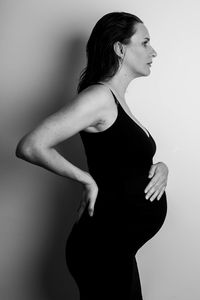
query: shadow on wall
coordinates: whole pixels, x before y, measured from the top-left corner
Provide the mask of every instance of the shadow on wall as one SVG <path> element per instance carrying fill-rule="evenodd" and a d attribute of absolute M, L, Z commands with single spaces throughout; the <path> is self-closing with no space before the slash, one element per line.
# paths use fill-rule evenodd
<path fill-rule="evenodd" d="M 65 247 L 68 237 L 76 217 L 76 213 L 81 197 L 82 188 L 81 185 L 72 181 L 62 178 L 55 184 L 52 196 L 52 200 L 56 214 L 54 238 L 52 241 L 52 248 L 42 267 L 41 265 L 40 282 L 44 289 L 48 300 L 65 299 L 73 300 L 78 299 L 78 291 L 76 285 L 66 268 Z M 63 106 L 67 101 L 71 101 L 76 91 L 81 68 L 80 67 L 83 54 L 83 43 L 84 45 L 83 37 L 77 36 L 72 39 L 65 42 L 61 47 L 61 52 L 59 55 L 60 63 L 57 72 L 57 76 L 59 77 L 57 90 L 55 88 L 55 95 L 53 95 L 52 106 L 54 111 Z M 82 169 L 86 170 L 87 166 L 82 143 L 79 135 L 76 135 L 61 144 L 57 145 L 56 149 L 71 162 Z M 67 47 L 69 51 L 65 51 Z"/>
<path fill-rule="evenodd" d="M 42 300 L 46 299 L 51 300 L 63 299 L 74 300 L 78 299 L 78 289 L 73 279 L 67 270 L 65 254 L 65 248 L 68 236 L 75 220 L 77 210 L 81 197 L 82 189 L 81 185 L 65 178 L 59 176 L 46 174 L 47 178 L 50 176 L 50 183 L 48 187 L 48 199 L 42 199 L 41 207 L 43 211 L 43 218 L 49 218 L 44 215 L 45 210 L 51 211 L 51 216 L 48 220 L 47 228 L 50 241 L 39 258 L 39 263 L 35 261 L 38 265 L 37 270 L 37 279 L 34 274 L 32 278 L 32 286 L 38 291 L 34 291 L 40 296 Z M 40 101 L 37 101 L 37 106 L 31 107 L 31 111 L 26 111 L 24 115 L 26 119 L 20 120 L 23 128 L 33 128 L 41 121 L 49 115 L 56 111 L 68 101 L 72 100 L 75 94 L 82 63 L 85 45 L 84 36 L 77 36 L 68 40 L 61 42 L 59 46 L 60 50 L 57 54 L 58 63 L 57 68 L 54 73 L 56 81 L 50 91 L 45 92 Z M 82 143 L 79 135 L 75 135 L 68 140 L 56 146 L 56 149 L 71 162 L 82 169 L 87 170 L 87 166 Z M 39 173 L 38 168 L 35 173 Z M 36 245 L 37 241 L 35 237 Z"/>

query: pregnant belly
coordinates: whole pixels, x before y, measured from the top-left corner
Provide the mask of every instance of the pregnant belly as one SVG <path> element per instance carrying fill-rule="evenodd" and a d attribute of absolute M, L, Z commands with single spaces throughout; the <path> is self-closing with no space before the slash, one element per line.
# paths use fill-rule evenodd
<path fill-rule="evenodd" d="M 90 240 L 94 243 L 98 243 L 102 244 L 104 239 L 116 247 L 123 247 L 130 250 L 130 254 L 136 251 L 157 233 L 162 226 L 166 217 L 167 211 L 167 201 L 165 192 L 159 201 L 155 199 L 153 202 L 146 200 L 144 190 L 149 181 L 148 177 L 144 177 L 136 180 L 130 179 L 112 186 L 111 188 L 101 186 L 95 203 L 94 216 L 91 218 L 88 214 L 88 209 L 86 208 L 78 224 L 79 232 L 83 239 Z"/>
<path fill-rule="evenodd" d="M 146 200 L 144 190 L 150 180 L 147 176 L 141 176 L 136 179 L 132 178 L 127 179 L 121 183 L 117 183 L 115 187 L 113 185 L 112 189 L 108 190 L 101 189 L 96 202 L 93 222 L 97 224 L 97 228 L 103 230 L 114 240 L 119 240 L 131 250 L 138 249 L 158 232 L 162 226 L 166 217 L 167 211 L 167 200 L 165 192 L 159 200 L 155 199 L 154 201 Z"/>
<path fill-rule="evenodd" d="M 150 180 L 147 176 L 141 176 L 136 179 L 130 178 L 123 182 L 122 187 L 122 193 L 124 201 L 125 207 L 121 207 L 123 214 L 127 217 L 124 217 L 124 223 L 126 227 L 127 231 L 127 237 L 128 243 L 134 242 L 131 246 L 135 246 L 136 240 L 138 244 L 137 246 L 139 249 L 142 245 L 156 234 L 162 226 L 166 217 L 167 211 L 167 200 L 165 191 L 160 200 L 154 199 L 154 201 L 149 201 L 151 200 L 145 198 L 146 193 L 145 195 L 144 191 Z"/>

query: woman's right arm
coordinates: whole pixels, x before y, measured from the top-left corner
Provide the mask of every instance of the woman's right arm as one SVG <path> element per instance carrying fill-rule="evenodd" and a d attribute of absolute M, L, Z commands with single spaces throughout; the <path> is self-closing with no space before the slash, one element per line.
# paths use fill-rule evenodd
<path fill-rule="evenodd" d="M 40 166 L 57 174 L 71 179 L 81 183 L 87 188 L 93 185 L 93 194 L 95 194 L 94 190 L 95 182 L 91 175 L 87 172 L 82 170 L 74 165 L 62 156 L 54 147 L 55 146 L 84 129 L 90 126 L 97 124 L 101 119 L 102 114 L 106 108 L 106 91 L 98 86 L 92 86 L 85 90 L 76 97 L 70 104 L 66 105 L 56 112 L 48 117 L 32 131 L 24 136 L 19 142 L 16 149 L 16 156 L 29 162 Z"/>

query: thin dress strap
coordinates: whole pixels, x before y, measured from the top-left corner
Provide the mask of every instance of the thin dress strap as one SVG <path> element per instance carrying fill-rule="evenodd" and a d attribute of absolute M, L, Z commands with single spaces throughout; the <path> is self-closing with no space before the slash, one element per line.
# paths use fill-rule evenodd
<path fill-rule="evenodd" d="M 108 87 L 112 94 L 114 98 L 115 102 L 117 105 L 118 106 L 119 106 L 119 102 L 116 97 L 112 90 L 106 85 L 102 83 L 98 82 L 95 84 L 100 84 Z"/>
<path fill-rule="evenodd" d="M 112 90 L 110 89 L 111 92 L 114 98 L 115 102 L 117 105 L 118 106 L 119 106 L 119 102 L 116 97 Z"/>

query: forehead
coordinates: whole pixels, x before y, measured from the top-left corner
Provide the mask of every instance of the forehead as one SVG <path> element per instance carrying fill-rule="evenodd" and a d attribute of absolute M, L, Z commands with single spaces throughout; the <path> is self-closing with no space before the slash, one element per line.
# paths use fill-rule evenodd
<path fill-rule="evenodd" d="M 145 25 L 141 23 L 137 23 L 135 27 L 136 28 L 136 32 L 135 33 L 132 37 L 131 40 L 134 41 L 138 41 L 145 38 L 146 37 L 150 39 L 150 36 L 148 31 Z"/>

